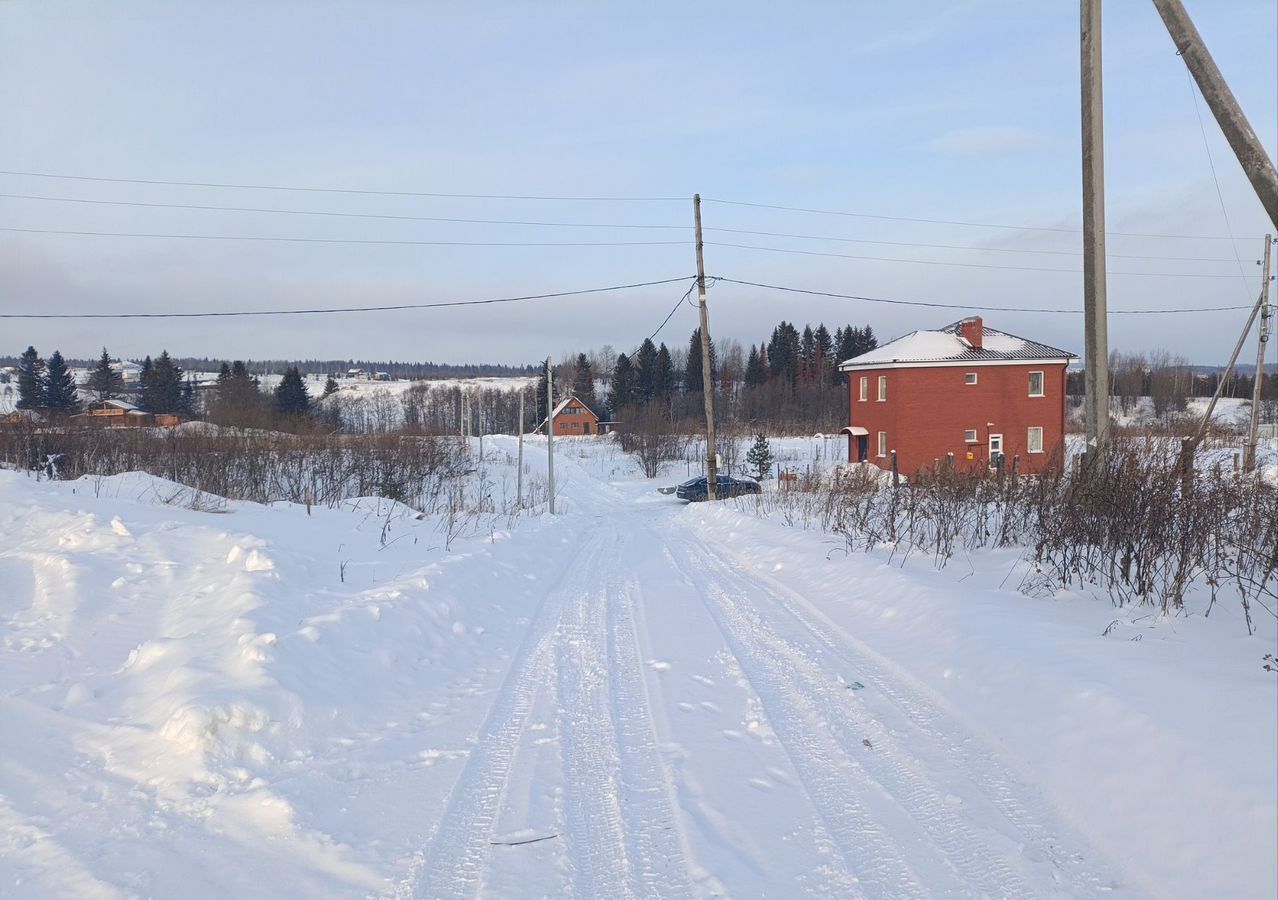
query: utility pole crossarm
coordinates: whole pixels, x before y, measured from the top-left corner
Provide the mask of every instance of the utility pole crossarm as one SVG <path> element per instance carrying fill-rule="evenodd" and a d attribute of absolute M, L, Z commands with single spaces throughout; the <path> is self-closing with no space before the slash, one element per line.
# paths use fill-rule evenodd
<path fill-rule="evenodd" d="M 1152 0 L 1156 7 L 1177 49 L 1272 222 L 1278 229 L 1278 172 L 1246 117 L 1180 0 Z"/>

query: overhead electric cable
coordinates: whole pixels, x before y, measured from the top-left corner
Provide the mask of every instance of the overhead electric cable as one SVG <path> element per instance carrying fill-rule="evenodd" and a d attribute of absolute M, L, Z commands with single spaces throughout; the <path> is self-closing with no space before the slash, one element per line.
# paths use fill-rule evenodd
<path fill-rule="evenodd" d="M 8 193 L 0 193 L 0 198 L 43 202 L 159 209 L 208 211 L 401 221 L 533 227 L 628 229 L 691 231 L 692 225 L 598 222 L 575 222 L 495 219 L 368 213 L 322 210 L 308 210 L 218 205 L 148 202 Z M 984 252 L 1081 256 L 1081 251 L 1056 249 L 977 246 L 842 237 L 838 236 L 751 230 L 727 227 L 709 227 L 704 231 L 720 233 L 846 243 Z M 1234 258 L 1110 253 L 1110 257 L 1142 260 L 1200 262 L 1233 262 Z"/>
<path fill-rule="evenodd" d="M 205 318 L 352 313 L 376 312 L 490 305 L 604 293 L 670 284 L 684 281 L 696 276 L 685 276 L 674 278 L 585 289 L 508 297 L 386 305 L 326 308 L 182 312 L 132 313 L 0 313 L 0 319 L 136 319 Z"/>
<path fill-rule="evenodd" d="M 723 227 L 706 227 L 704 231 L 770 237 L 862 244 L 956 250 L 976 252 L 993 252 L 1082 256 L 1081 251 L 1073 250 L 1020 248 L 943 244 L 841 237 L 837 236 L 761 231 Z M 1118 258 L 1163 261 L 1210 262 L 1232 262 L 1233 258 L 1217 257 L 1196 257 L 1108 253 L 1109 258 Z"/>
<path fill-rule="evenodd" d="M 839 299 L 904 306 L 983 311 L 1058 314 L 1083 314 L 1083 309 L 990 306 L 978 304 L 954 304 L 929 301 L 905 300 L 814 290 L 735 279 L 722 276 L 716 276 L 721 282 L 784 292 Z M 1206 307 L 1136 310 L 1110 309 L 1109 314 L 1169 314 L 1192 313 L 1215 313 L 1228 310 L 1247 309 L 1251 306 Z"/>
<path fill-rule="evenodd" d="M 704 241 L 704 245 L 779 253 L 923 265 L 1039 272 L 1055 272 L 1081 274 L 1081 269 L 1054 268 L 951 261 L 894 258 L 763 246 L 714 241 Z M 1132 272 L 1112 271 L 1107 274 L 1119 276 L 1211 278 L 1245 278 L 1245 275 L 1206 273 Z"/>
<path fill-rule="evenodd" d="M 326 217 L 469 224 L 552 227 L 627 229 L 693 230 L 690 225 L 597 223 L 485 219 L 325 211 L 270 208 L 126 201 L 4 193 L 0 193 L 0 198 L 52 202 L 149 208 L 277 214 Z"/>
<path fill-rule="evenodd" d="M 334 244 L 375 245 L 444 246 L 507 247 L 592 247 L 686 245 L 691 240 L 643 241 L 619 241 L 521 242 L 410 240 L 406 239 L 345 239 L 333 238 L 227 235 L 118 232 L 28 228 L 0 226 L 0 231 L 5 232 L 84 236 L 226 241 L 280 242 Z"/>
<path fill-rule="evenodd" d="M 892 221 L 1025 231 L 1041 231 L 1074 234 L 1081 233 L 1081 229 L 1059 227 L 1033 226 L 985 222 L 910 217 L 776 205 L 705 197 L 704 202 L 744 207 L 822 215 Z M 1236 240 L 1235 238 L 1223 236 L 1160 234 L 1107 230 L 1107 235 L 1115 235 L 1163 239 Z"/>
<path fill-rule="evenodd" d="M 329 193 L 380 196 L 400 196 L 451 199 L 514 200 L 524 201 L 579 202 L 686 202 L 686 197 L 588 196 L 559 196 L 429 192 L 298 186 L 167 180 L 75 175 L 9 170 L 0 170 L 0 175 L 110 183 L 277 191 L 315 193 Z"/>

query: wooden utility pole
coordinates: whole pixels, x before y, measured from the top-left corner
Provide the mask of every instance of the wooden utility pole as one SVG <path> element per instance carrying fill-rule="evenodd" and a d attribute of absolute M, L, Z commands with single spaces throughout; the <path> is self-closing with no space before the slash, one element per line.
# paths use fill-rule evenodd
<path fill-rule="evenodd" d="M 553 383 L 553 373 L 550 355 L 546 360 L 547 402 L 547 410 L 546 425 L 548 456 L 548 508 L 551 515 L 555 515 L 555 491 L 554 468 L 553 433 L 553 422 L 552 418 L 554 406 Z"/>
<path fill-rule="evenodd" d="M 1269 286 L 1270 280 L 1272 235 L 1266 234 L 1262 268 L 1262 282 L 1260 302 L 1260 321 L 1257 345 L 1256 366 L 1254 372 L 1252 401 L 1248 439 L 1244 449 L 1243 469 L 1246 473 L 1254 470 L 1257 450 L 1259 417 L 1262 395 L 1266 347 L 1269 336 Z"/>
<path fill-rule="evenodd" d="M 1266 211 L 1274 225 L 1278 228 L 1278 173 L 1222 75 L 1180 0 L 1153 0 L 1177 49 Z"/>
<path fill-rule="evenodd" d="M 699 193 L 694 195 L 695 246 L 699 305 L 703 389 L 706 421 L 707 454 L 706 458 L 707 494 L 709 500 L 715 500 L 717 493 L 717 458 L 713 406 L 713 375 L 711 368 L 710 338 L 708 332 L 708 313 L 706 297 L 701 214 L 701 199 Z"/>
<path fill-rule="evenodd" d="M 1084 288 L 1085 322 L 1085 415 L 1088 458 L 1098 458 L 1104 454 L 1109 436 L 1109 398 L 1106 273 L 1101 28 L 1101 0 L 1081 0 L 1081 64 Z"/>
<path fill-rule="evenodd" d="M 1103 108 L 1101 35 L 1101 0 L 1081 0 L 1081 78 L 1085 337 L 1085 408 L 1087 453 L 1096 456 L 1102 454 L 1108 441 L 1109 421 L 1109 399 L 1104 191 Z"/>
<path fill-rule="evenodd" d="M 523 453 L 525 418 L 525 389 L 521 389 L 519 397 L 518 447 L 517 456 L 517 507 L 522 507 L 523 458 Z"/>

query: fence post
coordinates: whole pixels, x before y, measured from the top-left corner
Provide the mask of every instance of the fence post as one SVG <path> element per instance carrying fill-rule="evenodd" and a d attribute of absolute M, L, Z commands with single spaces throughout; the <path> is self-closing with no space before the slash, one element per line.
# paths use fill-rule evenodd
<path fill-rule="evenodd" d="M 891 467 L 893 488 L 895 489 L 899 487 L 900 481 L 897 454 L 893 448 L 890 452 Z"/>

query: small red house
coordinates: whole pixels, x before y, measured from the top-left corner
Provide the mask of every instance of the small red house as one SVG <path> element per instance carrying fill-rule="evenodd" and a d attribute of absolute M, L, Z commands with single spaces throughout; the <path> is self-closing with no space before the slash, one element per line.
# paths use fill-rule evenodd
<path fill-rule="evenodd" d="M 569 395 L 555 407 L 550 417 L 554 436 L 579 436 L 603 433 L 600 427 L 601 422 L 598 414 L 577 397 Z M 539 431 L 546 425 L 544 420 L 538 428 Z"/>
<path fill-rule="evenodd" d="M 870 462 L 889 469 L 894 451 L 900 473 L 905 475 L 947 463 L 951 454 L 955 468 L 993 467 L 1016 456 L 1020 472 L 1041 472 L 1053 459 L 1064 438 L 1066 369 L 1077 357 L 1066 351 L 986 327 L 978 315 L 933 331 L 915 331 L 839 365 L 848 375 L 850 404 L 849 435 L 849 462 Z"/>

